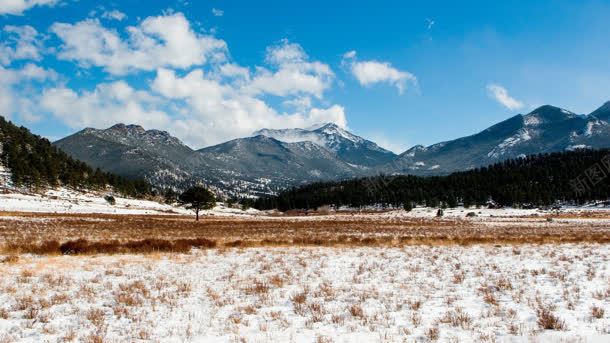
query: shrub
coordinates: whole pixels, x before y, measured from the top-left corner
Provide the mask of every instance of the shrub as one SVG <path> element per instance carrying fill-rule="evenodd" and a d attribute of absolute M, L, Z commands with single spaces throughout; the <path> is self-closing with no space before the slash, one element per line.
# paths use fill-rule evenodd
<path fill-rule="evenodd" d="M 113 207 L 116 203 L 116 198 L 115 200 L 114 196 L 110 195 L 106 195 L 105 197 L 104 195 L 104 198 L 108 204 L 112 205 Z"/>
<path fill-rule="evenodd" d="M 542 329 L 549 330 L 565 330 L 565 323 L 552 313 L 549 309 L 545 308 L 540 308 L 538 311 L 538 318 L 537 323 Z"/>
<path fill-rule="evenodd" d="M 605 310 L 603 308 L 595 306 L 594 305 L 591 309 L 592 318 L 593 317 L 597 319 L 600 319 L 604 317 Z"/>

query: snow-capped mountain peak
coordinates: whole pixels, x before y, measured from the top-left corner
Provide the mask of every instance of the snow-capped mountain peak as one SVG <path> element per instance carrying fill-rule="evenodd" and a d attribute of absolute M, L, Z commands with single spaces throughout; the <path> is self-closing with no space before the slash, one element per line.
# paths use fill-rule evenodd
<path fill-rule="evenodd" d="M 314 125 L 307 128 L 279 129 L 264 129 L 254 132 L 253 135 L 263 135 L 286 143 L 307 142 L 311 142 L 323 147 L 332 152 L 345 159 L 352 164 L 368 166 L 390 161 L 395 155 L 374 143 L 352 133 L 333 123 L 323 123 Z"/>
<path fill-rule="evenodd" d="M 545 105 L 537 108 L 533 111 L 528 114 L 522 116 L 525 126 L 536 126 L 549 123 L 563 121 L 574 118 L 577 114 L 567 110 L 557 107 L 549 105 Z"/>
<path fill-rule="evenodd" d="M 325 123 L 321 124 L 316 124 L 307 128 L 279 129 L 262 129 L 253 133 L 253 136 L 262 135 L 270 137 L 288 143 L 309 141 L 320 145 L 334 151 L 339 147 L 338 141 L 349 141 L 355 143 L 360 143 L 365 141 L 364 138 L 357 136 L 333 123 Z"/>

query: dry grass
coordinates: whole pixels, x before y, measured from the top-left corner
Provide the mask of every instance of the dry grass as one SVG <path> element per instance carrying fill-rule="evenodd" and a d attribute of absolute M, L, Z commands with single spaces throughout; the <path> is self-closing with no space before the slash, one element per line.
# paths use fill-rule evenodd
<path fill-rule="evenodd" d="M 43 255 L 51 255 L 55 254 L 68 255 L 103 254 L 132 253 L 186 252 L 188 252 L 193 248 L 212 248 L 216 246 L 216 242 L 203 238 L 171 240 L 157 239 L 149 239 L 121 242 L 117 240 L 92 242 L 82 238 L 80 239 L 66 242 L 61 244 L 57 241 L 49 241 L 38 244 L 34 243 L 12 243 L 8 244 L 5 250 L 13 253 L 29 253 Z"/>
<path fill-rule="evenodd" d="M 537 322 L 541 329 L 550 330 L 558 330 L 562 331 L 566 329 L 566 324 L 553 313 L 549 308 L 545 307 L 540 307 L 537 312 L 538 317 Z"/>
<path fill-rule="evenodd" d="M 0 264 L 0 324 L 9 328 L 8 341 L 20 341 L 36 332 L 43 341 L 196 341 L 209 341 L 219 337 L 228 341 L 290 341 L 290 332 L 301 332 L 308 336 L 304 340 L 315 342 L 320 337 L 330 337 L 337 342 L 350 341 L 408 342 L 419 341 L 475 341 L 490 342 L 514 336 L 554 337 L 566 341 L 586 333 L 608 335 L 607 299 L 609 245 L 583 243 L 576 245 L 519 245 L 520 254 L 514 255 L 512 246 L 413 246 L 385 248 L 353 247 L 332 249 L 305 247 L 196 250 L 188 254 L 156 254 L 53 256 L 20 256 L 16 262 Z M 462 282 L 455 283 L 457 272 Z"/>
<path fill-rule="evenodd" d="M 601 319 L 604 317 L 605 311 L 602 307 L 594 306 L 591 309 L 591 313 L 592 317 L 597 319 Z"/>
<path fill-rule="evenodd" d="M 6 221 L 7 213 L 0 213 L 0 248 L 7 252 L 45 254 L 67 254 L 179 252 L 184 252 L 193 248 L 234 247 L 313 246 L 348 247 L 369 246 L 401 246 L 417 244 L 443 245 L 576 243 L 610 243 L 610 224 L 599 219 L 580 223 L 558 220 L 547 222 L 542 218 L 489 218 L 482 220 L 471 220 L 443 218 L 384 218 L 377 216 L 353 216 L 349 215 L 308 217 L 296 220 L 264 217 L 243 219 L 235 218 L 208 217 L 199 222 L 194 222 L 191 218 L 179 216 L 80 214 L 14 214 Z M 461 276 L 456 273 L 455 282 L 461 283 Z"/>

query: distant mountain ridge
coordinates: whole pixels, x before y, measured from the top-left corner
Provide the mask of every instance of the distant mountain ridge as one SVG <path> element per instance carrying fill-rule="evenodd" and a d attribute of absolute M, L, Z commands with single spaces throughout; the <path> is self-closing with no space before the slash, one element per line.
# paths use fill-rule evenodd
<path fill-rule="evenodd" d="M 533 154 L 571 150 L 583 148 L 597 149 L 610 147 L 610 101 L 589 115 L 579 115 L 561 108 L 548 105 L 542 106 L 525 115 L 521 114 L 512 117 L 474 135 L 439 143 L 426 147 L 420 145 L 413 147 L 401 154 L 391 163 L 381 168 L 385 172 L 425 175 L 445 174 L 460 170 L 466 170 L 495 163 L 504 160 Z"/>
<path fill-rule="evenodd" d="M 262 135 L 274 138 L 280 141 L 287 142 L 300 142 L 307 141 L 315 143 L 335 153 L 338 157 L 347 162 L 355 165 L 371 167 L 392 161 L 397 156 L 394 153 L 380 147 L 375 143 L 353 134 L 333 123 L 328 123 L 313 126 L 307 129 L 283 129 L 279 130 L 263 129 L 255 132 L 254 135 Z"/>
<path fill-rule="evenodd" d="M 111 191 L 130 196 L 141 197 L 152 194 L 150 184 L 141 179 L 132 180 L 94 168 L 80 160 L 72 158 L 52 144 L 46 139 L 33 134 L 26 128 L 17 126 L 0 115 L 0 188 L 12 190 L 43 190 L 47 188 L 66 187 L 81 190 L 90 190 Z"/>
<path fill-rule="evenodd" d="M 65 151 L 72 156 L 89 164 L 107 171 L 128 177 L 143 177 L 156 186 L 164 188 L 188 182 L 192 176 L 190 170 L 201 163 L 201 158 L 196 152 L 165 131 L 153 130 L 146 130 L 138 125 L 130 125 L 118 124 L 104 130 L 88 128 L 55 142 L 54 145 Z"/>
<path fill-rule="evenodd" d="M 527 114 L 516 115 L 473 135 L 424 147 L 417 145 L 397 155 L 332 123 L 324 123 L 307 128 L 279 129 L 260 129 L 248 137 L 240 138 L 198 150 L 193 150 L 165 131 L 147 130 L 137 125 L 118 124 L 104 130 L 88 128 L 53 143 L 72 156 L 107 171 L 130 177 L 142 177 L 160 188 L 170 187 L 181 189 L 193 183 L 202 182 L 229 195 L 244 196 L 272 194 L 286 188 L 316 181 L 336 180 L 379 174 L 441 175 L 488 165 L 504 160 L 533 154 L 589 148 L 610 148 L 610 101 L 588 115 L 581 115 L 550 105 L 542 106 Z"/>
<path fill-rule="evenodd" d="M 285 188 L 315 181 L 330 180 L 353 177 L 376 166 L 391 161 L 396 155 L 361 137 L 355 135 L 333 124 L 327 123 L 311 129 L 261 130 L 251 137 L 240 138 L 195 151 L 165 131 L 147 130 L 137 125 L 118 124 L 103 130 L 87 128 L 54 143 L 58 147 L 74 157 L 106 170 L 130 177 L 142 177 L 160 188 L 170 188 L 182 189 L 193 183 L 203 182 L 230 195 L 240 196 L 270 194 Z"/>

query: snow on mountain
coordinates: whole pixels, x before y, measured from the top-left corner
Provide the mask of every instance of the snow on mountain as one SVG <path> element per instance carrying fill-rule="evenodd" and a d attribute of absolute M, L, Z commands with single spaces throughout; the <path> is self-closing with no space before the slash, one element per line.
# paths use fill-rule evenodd
<path fill-rule="evenodd" d="M 342 159 L 351 164 L 370 167 L 380 165 L 390 161 L 396 156 L 393 153 L 380 147 L 375 143 L 354 134 L 344 129 L 333 123 L 327 123 L 323 124 L 317 124 L 308 128 L 281 129 L 277 130 L 273 129 L 263 129 L 253 133 L 254 136 L 261 135 L 273 138 L 280 141 L 289 143 L 300 142 L 312 142 L 333 152 Z"/>
<path fill-rule="evenodd" d="M 428 147 L 416 146 L 403 153 L 393 162 L 385 167 L 384 171 L 395 173 L 408 173 L 421 175 L 442 174 L 484 166 L 507 159 L 541 153 L 556 152 L 581 148 L 610 148 L 610 101 L 589 115 L 579 115 L 564 109 L 548 105 L 542 106 L 527 114 L 519 114 L 471 136 L 432 145 Z M 421 168 L 420 162 L 438 167 L 431 169 Z"/>
<path fill-rule="evenodd" d="M 495 147 L 487 155 L 488 157 L 493 158 L 498 158 L 506 154 L 507 150 L 508 149 L 517 145 L 523 142 L 526 142 L 532 139 L 530 132 L 526 129 L 521 129 L 515 134 L 507 138 Z"/>
<path fill-rule="evenodd" d="M 364 143 L 364 139 L 349 132 L 332 123 L 327 123 L 325 124 L 317 124 L 305 129 L 298 128 L 290 129 L 264 129 L 254 132 L 253 135 L 262 135 L 276 139 L 280 141 L 291 143 L 296 142 L 310 141 L 326 148 L 332 151 L 336 151 L 341 148 L 341 143 L 346 143 L 343 141 L 348 141 L 357 144 Z"/>
<path fill-rule="evenodd" d="M 272 194 L 284 188 L 314 181 L 339 179 L 380 173 L 428 175 L 445 174 L 487 165 L 511 158 L 518 158 L 529 155 L 582 148 L 610 148 L 610 101 L 589 115 L 579 115 L 564 109 L 547 105 L 538 108 L 529 113 L 514 116 L 473 135 L 424 147 L 418 144 L 398 156 L 374 143 L 332 123 L 324 123 L 305 128 L 277 129 L 264 129 L 254 132 L 253 136 L 233 140 L 197 151 L 193 150 L 165 131 L 147 130 L 137 125 L 118 124 L 105 130 L 87 129 L 58 141 L 54 144 L 76 158 L 102 169 L 125 176 L 144 177 L 159 187 L 182 187 L 191 183 L 203 182 L 230 195 L 242 196 Z"/>
<path fill-rule="evenodd" d="M 167 132 L 156 130 L 146 130 L 138 125 L 117 124 L 107 129 L 96 129 L 88 128 L 55 142 L 54 145 L 63 150 L 73 157 L 91 165 L 116 174 L 128 177 L 144 178 L 159 188 L 180 188 L 189 184 L 193 178 L 192 170 L 202 163 L 200 155 Z"/>

